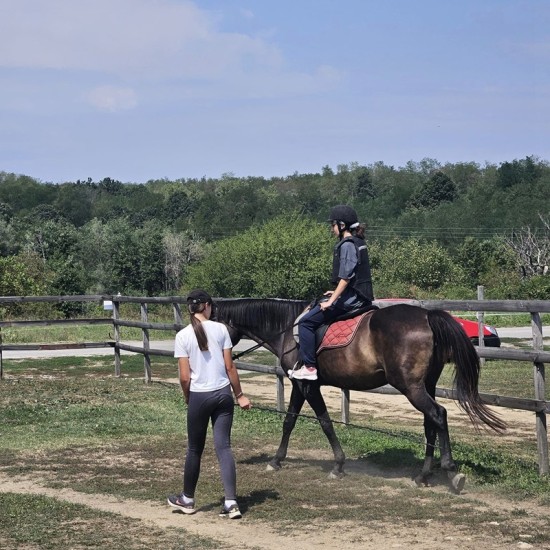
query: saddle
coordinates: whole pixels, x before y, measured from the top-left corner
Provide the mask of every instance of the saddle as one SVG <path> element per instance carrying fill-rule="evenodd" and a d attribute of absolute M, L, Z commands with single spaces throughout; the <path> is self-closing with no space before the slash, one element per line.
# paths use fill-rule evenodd
<path fill-rule="evenodd" d="M 316 331 L 316 342 L 317 354 L 323 350 L 332 348 L 343 347 L 349 344 L 353 338 L 362 319 L 367 315 L 378 309 L 378 306 L 369 305 L 349 311 L 333 320 L 330 324 L 321 325 Z M 306 312 L 303 312 L 296 320 L 294 328 L 294 338 L 299 345 L 298 330 L 298 323 L 300 319 Z"/>

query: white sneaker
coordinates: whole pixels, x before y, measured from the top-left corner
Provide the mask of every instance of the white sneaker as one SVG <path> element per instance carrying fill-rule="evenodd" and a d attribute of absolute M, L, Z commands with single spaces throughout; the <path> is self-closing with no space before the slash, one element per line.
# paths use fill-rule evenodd
<path fill-rule="evenodd" d="M 220 517 L 222 517 L 230 519 L 238 519 L 242 518 L 242 515 L 237 504 L 232 504 L 229 508 L 225 508 L 224 504 L 222 507 L 221 511 L 219 514 Z"/>
<path fill-rule="evenodd" d="M 308 367 L 304 365 L 300 368 L 295 370 L 290 370 L 288 374 L 290 379 L 305 380 L 317 380 L 317 369 L 314 367 Z"/>

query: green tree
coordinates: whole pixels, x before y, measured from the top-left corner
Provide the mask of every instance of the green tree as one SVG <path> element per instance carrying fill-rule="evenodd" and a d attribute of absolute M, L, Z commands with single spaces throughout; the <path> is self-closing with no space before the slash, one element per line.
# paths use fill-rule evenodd
<path fill-rule="evenodd" d="M 168 292 L 178 291 L 181 287 L 188 267 L 192 262 L 196 262 L 200 260 L 204 257 L 204 242 L 195 234 L 187 232 L 181 233 L 166 230 L 163 235 L 162 239 L 164 263 L 164 270 L 165 290 Z"/>
<path fill-rule="evenodd" d="M 528 184 L 533 183 L 542 175 L 542 167 L 541 163 L 535 161 L 535 157 L 528 156 L 524 159 L 518 160 L 517 159 L 510 162 L 505 162 L 501 164 L 497 171 L 497 183 L 499 187 L 506 189 L 521 184 Z"/>
<path fill-rule="evenodd" d="M 193 287 L 203 287 L 216 296 L 233 297 L 273 297 L 303 299 L 313 298 L 328 288 L 330 271 L 331 249 L 334 243 L 325 224 L 318 224 L 304 217 L 290 216 L 283 216 L 272 220 L 260 227 L 254 227 L 237 236 L 224 239 L 210 245 L 203 260 L 190 267 L 186 283 L 186 290 Z"/>
<path fill-rule="evenodd" d="M 427 292 L 437 290 L 448 284 L 461 284 L 464 279 L 464 274 L 445 250 L 435 242 L 423 242 L 414 238 L 401 240 L 395 239 L 384 243 L 383 247 L 373 247 L 371 255 L 377 257 L 376 263 L 373 262 L 373 278 L 376 286 L 386 292 L 393 287 L 403 295 L 394 297 L 415 297 L 419 291 Z"/>
<path fill-rule="evenodd" d="M 457 198 L 458 194 L 457 189 L 454 183 L 446 174 L 441 171 L 437 171 L 424 183 L 411 199 L 411 205 L 420 208 L 434 208 L 445 202 L 452 202 Z"/>
<path fill-rule="evenodd" d="M 54 205 L 60 213 L 76 227 L 80 227 L 91 219 L 92 211 L 92 202 L 94 190 L 90 186 L 74 184 L 64 184 L 59 187 L 57 196 Z"/>
<path fill-rule="evenodd" d="M 124 292 L 128 288 L 133 288 L 132 281 L 138 281 L 137 271 L 136 244 L 134 237 L 134 229 L 125 218 L 121 218 L 104 222 L 97 219 L 92 220 L 81 229 L 81 237 L 79 243 L 79 255 L 85 270 L 89 275 L 90 286 L 88 291 L 92 293 L 111 293 Z"/>
<path fill-rule="evenodd" d="M 57 191 L 55 186 L 48 184 L 42 184 L 30 177 L 11 173 L 0 172 L 0 203 L 4 203 L 9 205 L 13 214 L 26 211 L 40 204 L 47 204 L 54 201 Z"/>
<path fill-rule="evenodd" d="M 46 288 L 47 275 L 44 269 L 43 264 L 38 255 L 31 253 L 24 253 L 19 255 L 0 258 L 0 295 L 5 296 L 41 295 Z"/>
<path fill-rule="evenodd" d="M 360 167 L 354 172 L 355 178 L 355 193 L 356 197 L 360 200 L 373 199 L 376 195 L 376 190 L 369 170 L 365 167 Z"/>
<path fill-rule="evenodd" d="M 0 256 L 6 256 L 14 254 L 17 252 L 18 246 L 17 237 L 13 225 L 7 222 L 0 218 Z"/>
<path fill-rule="evenodd" d="M 37 223 L 30 226 L 26 229 L 26 238 L 25 249 L 34 251 L 42 257 L 44 262 L 55 260 L 64 260 L 75 253 L 78 247 L 79 237 L 77 229 L 71 224 L 64 220 L 58 221 L 48 220 Z"/>
<path fill-rule="evenodd" d="M 151 220 L 141 228 L 134 232 L 135 252 L 136 257 L 135 261 L 137 270 L 137 278 L 127 281 L 123 284 L 123 288 L 128 288 L 131 284 L 135 290 L 142 294 L 149 295 L 153 295 L 162 293 L 165 287 L 164 266 L 164 258 L 163 243 L 164 229 L 161 223 L 155 220 Z"/>
<path fill-rule="evenodd" d="M 14 256 L 0 257 L 0 296 L 38 296 L 48 294 L 49 282 L 51 275 L 38 254 L 25 252 Z M 48 318 L 48 307 L 43 304 L 20 304 L 16 303 L 0 307 L 0 318 L 14 317 L 24 313 L 27 319 L 37 316 L 37 318 Z"/>
<path fill-rule="evenodd" d="M 494 268 L 495 263 L 503 258 L 506 253 L 505 246 L 502 240 L 498 238 L 482 240 L 469 236 L 458 246 L 456 253 L 456 258 L 457 262 L 462 268 L 468 281 L 473 285 L 481 284 L 484 279 L 486 274 L 490 273 Z M 510 264 L 510 269 L 514 269 L 513 258 Z"/>

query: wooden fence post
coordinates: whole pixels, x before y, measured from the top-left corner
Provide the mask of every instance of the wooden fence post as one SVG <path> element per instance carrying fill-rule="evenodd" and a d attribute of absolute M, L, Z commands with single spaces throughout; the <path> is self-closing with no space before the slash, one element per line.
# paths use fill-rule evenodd
<path fill-rule="evenodd" d="M 151 361 L 149 352 L 150 348 L 150 342 L 149 329 L 142 327 L 143 339 L 144 357 L 144 361 L 145 379 L 146 383 L 150 383 L 152 379 L 151 370 Z M 142 323 L 148 323 L 148 311 L 146 302 L 140 302 L 141 318 Z"/>
<path fill-rule="evenodd" d="M 286 411 L 285 410 L 284 387 L 284 382 L 285 376 L 277 374 L 276 376 L 277 392 L 277 411 L 282 412 Z M 276 366 L 279 367 L 281 366 L 280 360 L 277 358 L 276 362 Z"/>
<path fill-rule="evenodd" d="M 120 340 L 120 326 L 114 322 L 114 328 L 115 344 L 114 348 L 115 358 L 115 376 L 120 378 L 121 374 L 121 363 Z M 118 321 L 120 318 L 120 302 L 113 297 L 113 321 Z"/>
<path fill-rule="evenodd" d="M 536 412 L 536 424 L 539 472 L 540 475 L 545 475 L 549 473 L 548 431 L 547 433 L 546 411 L 543 410 Z M 535 399 L 545 401 L 545 367 L 544 363 L 538 362 L 534 362 L 534 379 Z M 544 350 L 543 344 L 542 323 L 540 313 L 531 313 L 533 336 L 533 348 L 537 350 Z"/>
<path fill-rule="evenodd" d="M 175 324 L 182 326 L 183 324 L 183 319 L 181 311 L 181 308 L 179 303 L 174 302 L 172 305 L 173 305 L 174 319 Z"/>
<path fill-rule="evenodd" d="M 341 420 L 345 425 L 349 424 L 350 418 L 350 391 L 347 389 L 343 389 L 341 392 Z"/>
<path fill-rule="evenodd" d="M 477 315 L 478 325 L 478 347 L 485 347 L 484 338 L 484 311 L 478 311 L 476 315 Z M 477 289 L 477 300 L 484 300 L 484 286 L 478 284 Z M 480 363 L 482 367 L 485 363 L 485 358 L 480 358 Z"/>

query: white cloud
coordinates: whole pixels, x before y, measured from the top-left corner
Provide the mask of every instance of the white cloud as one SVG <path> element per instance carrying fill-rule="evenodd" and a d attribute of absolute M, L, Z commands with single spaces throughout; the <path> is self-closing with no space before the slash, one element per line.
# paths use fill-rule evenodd
<path fill-rule="evenodd" d="M 91 2 L 68 0 L 2 0 L 0 11 L 0 34 L 3 44 L 0 50 L 0 66 L 13 67 L 91 70 L 120 74 L 151 73 L 202 77 L 215 76 L 220 70 L 238 66 L 243 56 L 248 56 L 265 65 L 280 64 L 280 55 L 274 46 L 242 34 L 220 32 L 216 29 L 214 16 L 199 9 L 193 2 L 169 0 L 95 0 Z"/>
<path fill-rule="evenodd" d="M 138 103 L 136 94 L 131 88 L 121 88 L 107 85 L 96 87 L 87 94 L 87 101 L 100 111 L 113 112 L 132 109 L 136 107 Z"/>
<path fill-rule="evenodd" d="M 155 81 L 159 79 L 172 82 L 185 81 L 187 86 L 198 89 L 208 83 L 217 83 L 220 89 L 237 91 L 245 88 L 253 95 L 263 95 L 265 91 L 271 96 L 291 90 L 298 94 L 334 85 L 336 72 L 326 67 L 310 73 L 295 73 L 289 68 L 283 55 L 271 36 L 224 32 L 218 28 L 218 19 L 215 13 L 200 9 L 197 4 L 188 0 L 2 0 L 0 4 L 0 68 L 51 69 L 67 72 L 84 71 L 90 74 L 97 73 L 104 77 L 121 79 L 125 82 Z M 266 90 L 266 82 L 271 86 Z"/>

